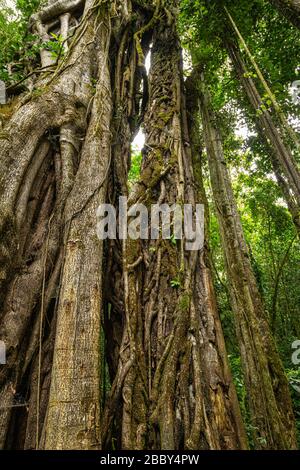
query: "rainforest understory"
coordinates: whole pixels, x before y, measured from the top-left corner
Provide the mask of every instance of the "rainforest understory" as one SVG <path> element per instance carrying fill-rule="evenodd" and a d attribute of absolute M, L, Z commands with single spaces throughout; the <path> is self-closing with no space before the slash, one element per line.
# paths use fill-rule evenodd
<path fill-rule="evenodd" d="M 295 352 L 300 335 L 300 306 L 299 247 L 300 239 L 299 100 L 289 89 L 300 71 L 300 1 L 132 0 L 20 0 L 0 3 L 0 79 L 5 86 L 7 103 L 0 105 L 0 339 L 6 350 L 6 364 L 0 365 L 0 449 L 47 450 L 193 450 L 298 449 L 300 433 L 299 358 Z M 96 231 L 98 205 L 110 204 L 117 209 L 120 196 L 127 197 L 129 208 L 140 203 L 150 210 L 154 204 L 205 205 L 205 246 L 199 251 L 187 251 L 183 240 L 137 240 L 131 239 L 99 240 Z M 141 132 L 145 141 L 141 150 L 133 146 Z"/>

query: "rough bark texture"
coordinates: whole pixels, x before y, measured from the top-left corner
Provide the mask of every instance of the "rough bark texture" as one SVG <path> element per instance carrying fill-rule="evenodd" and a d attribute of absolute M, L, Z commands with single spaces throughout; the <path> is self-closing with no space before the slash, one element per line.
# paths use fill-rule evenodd
<path fill-rule="evenodd" d="M 43 447 L 49 449 L 100 448 L 100 339 L 102 303 L 102 245 L 96 235 L 95 215 L 97 206 L 106 199 L 108 175 L 111 161 L 111 138 L 112 96 L 108 54 L 112 35 L 111 17 L 117 22 L 123 19 L 125 3 L 114 3 L 114 11 L 104 2 L 77 2 L 71 22 L 80 19 L 75 36 L 70 40 L 69 51 L 52 75 L 43 77 L 31 94 L 21 99 L 13 116 L 1 135 L 1 248 L 1 308 L 0 331 L 8 352 L 8 365 L 1 370 L 0 383 L 1 390 L 0 437 L 1 447 Z M 31 22 L 50 31 L 58 23 L 67 37 L 66 21 L 60 15 L 73 14 L 73 2 L 50 2 Z M 21 418 L 24 425 L 19 429 L 17 424 Z M 24 412 L 18 402 L 21 395 Z"/>
<path fill-rule="evenodd" d="M 205 141 L 208 157 L 212 187 L 223 247 L 233 310 L 235 315 L 237 334 L 242 361 L 256 448 L 267 449 L 297 449 L 295 423 L 289 389 L 289 385 L 273 339 L 251 265 L 250 258 L 234 196 L 229 175 L 224 158 L 221 136 L 217 124 L 217 119 L 212 107 L 209 94 L 205 85 L 204 75 L 202 71 L 201 82 L 200 99 Z"/>
<path fill-rule="evenodd" d="M 116 332 L 115 337 L 119 337 L 119 361 L 116 368 L 111 394 L 105 410 L 103 428 L 105 446 L 109 448 L 111 444 L 113 423 L 121 419 L 121 425 L 117 430 L 121 435 L 120 440 L 122 449 L 234 449 L 245 448 L 246 444 L 236 397 L 228 367 L 225 347 L 215 301 L 206 250 L 199 252 L 186 252 L 180 242 L 175 245 L 169 240 L 160 239 L 155 241 L 123 241 L 122 251 L 123 257 L 121 289 L 124 293 L 123 302 L 123 334 Z M 153 38 L 149 89 L 150 95 L 144 126 L 146 138 L 140 182 L 135 186 L 130 196 L 130 206 L 141 202 L 148 207 L 156 203 L 196 203 L 192 162 L 187 127 L 182 80 L 182 67 L 176 25 L 176 2 L 169 2 L 158 9 Z M 178 279 L 180 285 L 172 287 L 173 279 Z M 115 359 L 111 358 L 111 364 L 116 363 Z"/>

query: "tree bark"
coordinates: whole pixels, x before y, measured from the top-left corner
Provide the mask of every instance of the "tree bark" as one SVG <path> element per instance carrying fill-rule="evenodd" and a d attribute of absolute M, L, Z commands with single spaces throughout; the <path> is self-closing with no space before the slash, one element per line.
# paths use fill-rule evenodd
<path fill-rule="evenodd" d="M 122 247 L 123 260 L 122 287 L 124 294 L 123 329 L 119 351 L 119 359 L 110 397 L 105 410 L 103 426 L 104 446 L 111 448 L 112 422 L 121 419 L 120 439 L 122 449 L 241 449 L 247 446 L 236 395 L 228 367 L 225 347 L 215 301 L 206 249 L 199 252 L 187 252 L 179 240 L 175 245 L 169 240 L 160 239 L 149 241 L 124 240 Z M 196 203 L 192 162 L 187 127 L 182 77 L 182 66 L 175 18 L 177 1 L 162 4 L 156 14 L 152 43 L 149 102 L 144 123 L 146 139 L 140 180 L 131 193 L 129 202 L 131 207 L 137 203 L 142 203 L 150 209 L 152 203 Z M 176 279 L 176 287 L 171 283 Z"/>
<path fill-rule="evenodd" d="M 217 124 L 217 119 L 212 107 L 210 96 L 205 84 L 204 75 L 201 71 L 200 78 L 201 82 L 200 99 L 205 141 L 208 157 L 211 181 L 216 211 L 219 223 L 233 310 L 234 311 L 237 334 L 241 355 L 255 441 L 255 448 L 268 449 L 293 449 L 297 448 L 295 424 L 288 382 L 276 348 L 251 265 L 250 258 L 235 200 L 229 175 L 224 158 L 221 136 Z"/>
<path fill-rule="evenodd" d="M 102 283 L 103 247 L 96 234 L 96 209 L 106 198 L 111 162 L 111 124 L 113 105 L 109 51 L 121 24 L 127 24 L 129 17 L 127 2 L 116 2 L 110 6 L 105 2 L 75 2 L 51 2 L 32 18 L 32 24 L 48 31 L 58 23 L 67 37 L 66 21 L 59 21 L 62 15 L 71 14 L 70 22 L 80 20 L 75 36 L 69 39 L 68 52 L 54 72 L 43 77 L 31 94 L 21 98 L 13 116 L 1 134 L 1 212 L 0 216 L 1 238 L 0 254 L 1 262 L 0 284 L 1 294 L 0 334 L 8 349 L 7 366 L 1 370 L 0 381 L 1 408 L 0 413 L 0 447 L 11 447 L 15 441 L 20 446 L 51 449 L 95 449 L 101 447 L 100 424 L 100 365 L 102 361 L 100 343 L 101 318 L 103 309 Z M 29 407 L 29 414 L 24 414 L 25 430 L 21 435 L 16 424 L 21 414 L 15 400 L 23 394 Z"/>

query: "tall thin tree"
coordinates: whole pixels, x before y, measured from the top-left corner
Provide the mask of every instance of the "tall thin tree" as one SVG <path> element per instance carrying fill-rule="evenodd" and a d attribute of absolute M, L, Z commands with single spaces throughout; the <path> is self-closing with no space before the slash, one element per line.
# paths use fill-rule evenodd
<path fill-rule="evenodd" d="M 256 448 L 275 449 L 293 449 L 297 447 L 294 417 L 288 383 L 279 355 L 276 349 L 262 301 L 251 265 L 250 258 L 230 180 L 224 157 L 221 135 L 217 123 L 217 118 L 213 109 L 210 96 L 205 82 L 204 73 L 200 72 L 201 83 L 199 96 L 204 133 L 209 165 L 211 182 L 216 210 L 219 223 L 233 310 L 235 317 L 237 335 L 242 361 Z"/>

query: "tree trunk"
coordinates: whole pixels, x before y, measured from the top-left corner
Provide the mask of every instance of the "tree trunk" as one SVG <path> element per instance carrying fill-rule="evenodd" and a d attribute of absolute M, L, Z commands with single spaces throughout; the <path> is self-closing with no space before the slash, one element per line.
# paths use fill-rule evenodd
<path fill-rule="evenodd" d="M 118 54 L 119 40 L 127 27 L 133 36 L 134 30 L 129 28 L 132 10 L 131 2 L 115 2 L 110 5 L 105 2 L 66 1 L 49 2 L 32 19 L 32 28 L 42 35 L 56 27 L 67 39 L 65 46 L 66 54 L 56 69 L 42 78 L 31 94 L 20 99 L 14 114 L 1 134 L 2 143 L 0 153 L 1 176 L 0 251 L 0 293 L 1 297 L 0 336 L 6 345 L 8 354 L 6 367 L 0 370 L 0 448 L 18 445 L 22 448 L 71 449 L 95 449 L 101 447 L 100 418 L 101 407 L 100 384 L 101 358 L 100 337 L 103 303 L 103 247 L 96 234 L 96 210 L 100 203 L 106 202 L 111 163 L 111 123 L 114 112 L 114 92 L 112 87 L 109 53 L 113 47 Z M 140 17 L 149 13 L 136 3 L 136 28 L 141 26 Z M 18 402 L 20 395 L 24 404 L 20 407 Z M 122 77 L 125 70 L 118 71 Z M 42 50 L 41 59 L 46 57 Z"/>
<path fill-rule="evenodd" d="M 252 269 L 249 254 L 235 200 L 228 171 L 225 163 L 221 138 L 219 130 L 216 124 L 217 120 L 212 107 L 209 94 L 205 86 L 204 75 L 201 72 L 201 84 L 200 99 L 205 141 L 208 157 L 212 187 L 217 215 L 219 222 L 232 303 L 235 319 L 237 334 L 242 361 L 251 417 L 251 421 L 254 431 L 255 447 L 263 449 L 295 449 L 297 445 L 296 441 L 295 424 L 287 379 L 272 337 L 267 318 Z"/>
<path fill-rule="evenodd" d="M 23 381 L 38 353 L 38 370 L 34 367 L 37 378 L 32 385 L 30 400 L 36 394 L 36 416 L 35 437 L 30 439 L 38 447 L 42 435 L 41 404 L 45 363 L 42 344 L 49 334 L 47 323 L 57 315 L 57 330 L 53 363 L 49 406 L 44 431 L 46 448 L 89 448 L 99 444 L 99 426 L 94 425 L 99 421 L 99 338 L 101 303 L 101 244 L 96 238 L 94 226 L 94 213 L 98 204 L 104 200 L 105 186 L 101 183 L 109 164 L 109 134 L 111 100 L 109 92 L 109 78 L 107 65 L 107 27 L 100 24 L 98 35 L 95 37 L 96 15 L 88 9 L 81 23 L 77 40 L 61 70 L 44 85 L 22 103 L 5 130 L 5 139 L 1 148 L 1 184 L 5 191 L 1 193 L 2 211 L 1 218 L 2 238 L 2 280 L 4 300 L 1 316 L 1 335 L 7 344 L 8 364 L 1 377 L 1 402 L 9 407 L 1 415 L 1 442 L 3 447 L 8 433 L 14 397 L 24 385 Z M 96 92 L 90 109 L 92 94 L 91 81 L 100 74 Z M 109 12 L 102 8 L 100 15 L 105 22 L 109 21 Z M 105 117 L 99 124 L 98 117 L 101 110 Z M 86 138 L 81 149 L 81 138 Z M 24 362 L 24 349 L 28 354 Z M 32 336 L 29 332 L 34 325 Z"/>
<path fill-rule="evenodd" d="M 184 242 L 163 240 L 160 236 L 158 240 L 146 241 L 124 240 L 122 246 L 123 262 L 121 289 L 124 293 L 123 310 L 123 321 L 110 326 L 110 331 L 115 331 L 116 346 L 120 340 L 118 351 L 110 360 L 111 365 L 116 363 L 115 357 L 119 355 L 119 362 L 115 368 L 115 375 L 111 393 L 104 414 L 103 431 L 104 445 L 110 449 L 114 422 L 121 419 L 120 434 L 113 437 L 120 439 L 122 449 L 238 449 L 247 447 L 236 395 L 228 367 L 225 347 L 215 301 L 206 249 L 199 252 L 185 251 Z M 193 172 L 186 118 L 182 77 L 182 66 L 175 18 L 177 2 L 173 1 L 157 10 L 154 16 L 154 28 L 149 89 L 150 97 L 144 124 L 146 143 L 144 151 L 141 178 L 130 195 L 129 206 L 142 203 L 150 209 L 151 204 L 196 203 Z M 123 322 L 124 328 L 121 334 L 116 331 Z"/>
<path fill-rule="evenodd" d="M 295 26 L 299 29 L 300 29 L 300 1 L 298 0 L 270 0 L 271 3 Z"/>
<path fill-rule="evenodd" d="M 300 237 L 300 172 L 291 150 L 283 140 L 273 121 L 269 111 L 261 108 L 263 102 L 253 80 L 249 75 L 237 46 L 230 42 L 226 42 L 226 46 L 238 77 L 248 98 L 250 104 L 255 112 L 260 111 L 256 116 L 256 122 L 260 134 L 265 141 L 267 146 L 270 150 L 271 163 L 279 186 L 281 190 L 290 212 L 299 237 Z"/>

